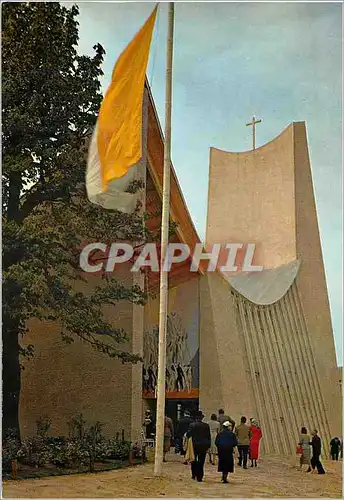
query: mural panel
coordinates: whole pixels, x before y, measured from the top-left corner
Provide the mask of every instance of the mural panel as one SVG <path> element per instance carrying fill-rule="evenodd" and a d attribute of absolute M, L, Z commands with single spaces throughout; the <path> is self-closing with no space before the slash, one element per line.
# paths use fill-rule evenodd
<path fill-rule="evenodd" d="M 166 398 L 197 398 L 199 385 L 199 281 L 197 277 L 179 286 L 169 290 L 169 303 L 167 323 L 166 354 Z M 150 398 L 156 397 L 157 370 L 158 364 L 158 341 L 159 297 L 149 301 L 145 308 L 144 354 L 143 375 L 143 397 Z"/>

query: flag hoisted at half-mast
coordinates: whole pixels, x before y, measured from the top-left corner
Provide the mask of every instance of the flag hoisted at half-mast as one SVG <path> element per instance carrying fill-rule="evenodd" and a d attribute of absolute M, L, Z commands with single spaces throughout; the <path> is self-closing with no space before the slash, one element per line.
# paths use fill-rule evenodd
<path fill-rule="evenodd" d="M 145 23 L 119 57 L 115 65 L 112 76 L 112 80 L 101 105 L 97 122 L 91 141 L 88 154 L 86 181 L 87 194 L 90 201 L 107 209 L 115 209 L 128 213 L 133 212 L 136 206 L 138 195 L 126 192 L 130 184 L 135 178 L 137 168 L 135 166 L 142 156 L 142 119 L 144 86 L 151 41 L 157 12 L 157 6 Z"/>

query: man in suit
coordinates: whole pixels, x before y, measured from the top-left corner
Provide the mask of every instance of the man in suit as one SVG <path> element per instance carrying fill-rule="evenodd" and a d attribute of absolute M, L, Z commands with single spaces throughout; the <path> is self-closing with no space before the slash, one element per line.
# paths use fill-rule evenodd
<path fill-rule="evenodd" d="M 223 430 L 223 423 L 229 421 L 231 423 L 234 433 L 235 426 L 235 422 L 230 416 L 226 415 L 225 414 L 223 409 L 219 409 L 218 411 L 218 415 L 217 419 L 220 424 L 220 430 Z"/>
<path fill-rule="evenodd" d="M 341 448 L 341 442 L 339 438 L 337 437 L 335 437 L 330 441 L 331 455 L 332 460 L 338 460 Z"/>
<path fill-rule="evenodd" d="M 312 452 L 311 465 L 314 473 L 315 468 L 316 466 L 319 475 L 320 474 L 325 474 L 325 471 L 320 461 L 321 449 L 321 440 L 317 433 L 317 430 L 313 430 L 312 433 L 312 439 L 311 443 L 312 447 L 313 454 Z"/>
<path fill-rule="evenodd" d="M 197 479 L 198 483 L 202 481 L 204 476 L 204 465 L 206 457 L 207 452 L 211 445 L 211 436 L 209 424 L 202 422 L 204 415 L 200 410 L 195 413 L 195 422 L 191 423 L 189 429 L 187 433 L 187 437 L 192 439 L 193 448 L 194 450 L 195 460 L 191 464 L 192 479 Z"/>
<path fill-rule="evenodd" d="M 180 452 L 182 456 L 185 456 L 186 452 L 183 448 L 183 438 L 189 429 L 190 424 L 194 421 L 191 417 L 189 410 L 186 409 L 182 418 L 178 421 L 177 426 L 176 433 L 175 438 L 176 436 L 176 449 Z M 188 462 L 184 462 L 185 465 Z"/>
<path fill-rule="evenodd" d="M 174 436 L 174 429 L 172 419 L 166 415 L 165 414 L 164 427 L 164 437 L 163 462 L 166 462 L 166 455 L 170 450 Z"/>
<path fill-rule="evenodd" d="M 143 424 L 143 426 L 145 430 L 145 435 L 147 439 L 151 439 L 154 437 L 155 433 L 155 422 L 151 413 L 150 410 L 146 410 L 145 414 L 145 418 Z"/>
<path fill-rule="evenodd" d="M 247 463 L 251 434 L 250 428 L 246 423 L 247 420 L 245 416 L 242 416 L 240 425 L 238 425 L 235 432 L 237 438 L 239 455 L 238 467 L 243 466 L 244 469 L 247 469 Z"/>

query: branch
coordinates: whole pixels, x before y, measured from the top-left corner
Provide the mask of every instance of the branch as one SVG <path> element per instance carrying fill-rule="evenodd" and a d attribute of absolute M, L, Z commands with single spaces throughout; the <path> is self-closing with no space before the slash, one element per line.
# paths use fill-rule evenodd
<path fill-rule="evenodd" d="M 62 198 L 66 197 L 66 189 L 60 186 L 58 187 L 54 183 L 48 184 L 37 184 L 32 188 L 21 198 L 18 219 L 21 222 L 28 216 L 37 205 L 42 203 L 46 201 L 57 201 Z M 36 186 L 36 188 L 33 192 L 33 190 Z"/>

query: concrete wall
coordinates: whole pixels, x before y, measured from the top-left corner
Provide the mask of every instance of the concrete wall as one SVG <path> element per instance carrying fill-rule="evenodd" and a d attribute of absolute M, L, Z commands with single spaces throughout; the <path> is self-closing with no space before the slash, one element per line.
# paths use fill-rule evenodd
<path fill-rule="evenodd" d="M 219 273 L 214 272 L 200 278 L 200 307 L 201 315 L 200 338 L 200 407 L 208 418 L 221 407 L 237 422 L 243 414 L 249 417 L 253 416 L 255 408 L 251 382 L 244 342 L 236 323 L 234 306 L 229 285 Z"/>
<path fill-rule="evenodd" d="M 311 170 L 308 152 L 305 123 L 294 123 L 295 185 L 296 241 L 297 257 L 302 259 L 300 271 L 297 280 L 297 285 L 308 330 L 313 354 L 316 375 L 319 380 L 332 435 L 341 435 L 341 396 L 336 359 L 326 281 L 324 269 L 312 180 Z"/>
<path fill-rule="evenodd" d="M 46 414 L 52 419 L 52 435 L 68 435 L 67 420 L 82 412 L 86 420 L 91 424 L 98 420 L 105 424 L 104 433 L 110 437 L 124 429 L 126 437 L 130 435 L 132 367 L 96 351 L 89 345 L 78 338 L 68 346 L 62 341 L 59 328 L 55 323 L 32 321 L 28 325 L 30 330 L 24 339 L 24 345 L 33 344 L 35 348 L 35 356 L 32 360 L 23 362 L 25 369 L 22 373 L 22 387 L 20 399 L 20 425 L 24 437 L 35 433 L 37 419 Z M 119 307 L 107 308 L 106 316 L 115 327 L 123 327 L 131 340 L 133 329 L 133 307 L 131 303 L 123 301 Z M 86 291 L 100 283 L 100 277 L 90 277 L 87 284 L 82 284 Z M 127 344 L 127 350 L 132 348 L 131 342 Z"/>
<path fill-rule="evenodd" d="M 277 267 L 296 258 L 295 225 L 295 200 L 293 151 L 292 144 L 292 126 L 289 126 L 279 137 L 254 151 L 239 153 L 225 152 L 212 147 L 210 151 L 209 191 L 206 235 L 206 243 L 210 245 L 216 243 L 256 243 L 256 263 L 267 268 Z"/>
<path fill-rule="evenodd" d="M 270 441 L 276 439 L 276 429 L 282 428 L 277 419 L 298 427 L 303 421 L 306 426 L 316 425 L 326 441 L 332 434 L 341 434 L 340 388 L 331 323 L 325 275 L 322 257 L 304 122 L 291 125 L 272 141 L 257 150 L 243 153 L 229 153 L 212 148 L 210 154 L 210 175 L 206 243 L 257 243 L 256 262 L 266 268 L 275 268 L 301 257 L 301 267 L 296 282 L 284 297 L 268 310 L 260 312 L 253 307 L 253 318 L 257 323 L 260 313 L 270 336 L 271 352 L 263 347 L 268 337 L 258 347 L 257 340 L 261 332 L 243 308 L 241 323 L 236 325 L 228 286 L 224 286 L 216 272 L 201 280 L 201 404 L 208 412 L 220 405 L 228 406 L 225 410 L 260 413 L 270 429 Z M 278 384 L 273 391 L 266 362 L 280 372 Z M 256 384 L 255 378 L 258 372 L 265 372 L 264 381 Z M 278 452 L 292 448 L 290 438 Z M 250 387 L 260 392 L 257 400 L 250 394 Z M 282 363 L 276 364 L 273 353 L 278 351 Z M 243 328 L 247 328 L 245 345 L 237 340 L 244 336 Z M 275 406 L 275 417 L 271 416 L 269 402 Z M 273 400 L 274 391 L 282 393 L 279 400 Z M 293 440 L 297 439 L 298 429 L 293 429 Z M 273 446 L 266 446 L 267 451 L 277 452 Z M 240 408 L 239 394 L 245 395 Z M 264 402 L 259 410 L 259 400 Z M 249 320 L 250 328 L 244 326 Z"/>

